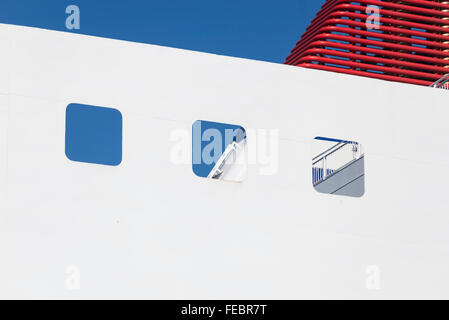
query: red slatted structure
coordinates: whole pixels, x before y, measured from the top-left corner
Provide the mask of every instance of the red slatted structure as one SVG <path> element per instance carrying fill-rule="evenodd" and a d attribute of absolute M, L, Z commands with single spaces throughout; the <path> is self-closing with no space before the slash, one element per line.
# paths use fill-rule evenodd
<path fill-rule="evenodd" d="M 327 0 L 286 60 L 286 64 L 315 69 L 324 70 L 412 84 L 428 86 L 449 73 L 449 0 L 360 0 L 356 1 L 340 0 Z"/>

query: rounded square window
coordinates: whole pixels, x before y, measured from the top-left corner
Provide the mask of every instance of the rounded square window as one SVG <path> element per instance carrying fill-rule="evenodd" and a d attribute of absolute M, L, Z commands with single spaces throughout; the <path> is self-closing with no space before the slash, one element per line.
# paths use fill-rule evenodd
<path fill-rule="evenodd" d="M 65 151 L 67 158 L 73 161 L 97 164 L 116 166 L 122 162 L 122 114 L 117 109 L 78 104 L 69 104 L 66 109 L 66 124 Z"/>
<path fill-rule="evenodd" d="M 242 126 L 206 121 L 196 121 L 192 127 L 192 168 L 194 173 L 200 177 L 228 181 L 240 182 L 245 179 L 247 171 L 247 165 L 246 156 L 247 148 L 246 143 L 247 137 L 245 129 Z"/>
<path fill-rule="evenodd" d="M 362 145 L 357 142 L 330 138 L 318 137 L 313 140 L 312 173 L 312 182 L 315 190 L 321 193 L 339 195 L 353 197 L 362 197 L 365 192 L 365 167 L 364 163 L 365 157 Z"/>

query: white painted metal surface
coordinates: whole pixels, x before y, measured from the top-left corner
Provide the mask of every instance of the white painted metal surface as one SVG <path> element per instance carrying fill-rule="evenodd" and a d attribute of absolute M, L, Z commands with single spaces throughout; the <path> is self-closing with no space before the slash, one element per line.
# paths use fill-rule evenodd
<path fill-rule="evenodd" d="M 174 49 L 8 25 L 0 25 L 0 298 L 250 298 L 254 299 L 343 298 L 449 298 L 449 202 L 447 194 L 449 177 L 449 157 L 448 140 L 449 96 L 447 91 Z M 280 129 L 278 174 L 261 176 L 268 165 L 249 165 L 247 179 L 239 184 L 198 178 L 193 173 L 190 164 L 176 165 L 170 161 L 170 133 L 177 129 L 191 130 L 192 123 L 200 119 L 240 125 L 247 129 Z M 64 155 L 65 107 L 72 102 L 118 108 L 124 116 L 123 162 L 118 168 L 70 162 Z M 366 168 L 366 192 L 363 198 L 346 198 L 319 194 L 313 188 L 311 178 L 312 143 L 315 136 L 343 138 L 363 142 Z M 79 287 L 67 285 L 73 275 L 79 276 Z M 248 135 L 248 149 L 255 147 Z"/>

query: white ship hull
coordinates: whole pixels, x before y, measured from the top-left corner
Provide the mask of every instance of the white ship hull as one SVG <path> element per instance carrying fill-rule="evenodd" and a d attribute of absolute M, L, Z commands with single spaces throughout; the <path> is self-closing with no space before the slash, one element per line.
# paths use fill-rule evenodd
<path fill-rule="evenodd" d="M 449 298 L 449 142 L 449 95 L 447 91 L 168 48 L 16 26 L 0 25 L 0 298 L 156 298 L 185 299 L 418 298 Z M 244 183 L 233 183 L 203 179 L 194 175 L 190 163 L 174 163 L 171 157 L 173 132 L 190 132 L 195 120 L 207 120 L 240 125 L 249 130 L 279 130 L 279 158 L 250 164 Z M 70 102 L 117 108 L 123 114 L 123 162 L 115 167 L 72 162 L 64 155 L 65 109 Z M 366 191 L 362 198 L 354 198 L 320 194 L 313 189 L 311 177 L 311 146 L 315 136 L 344 138 L 362 143 L 365 151 Z M 255 147 L 248 136 L 248 149 Z"/>

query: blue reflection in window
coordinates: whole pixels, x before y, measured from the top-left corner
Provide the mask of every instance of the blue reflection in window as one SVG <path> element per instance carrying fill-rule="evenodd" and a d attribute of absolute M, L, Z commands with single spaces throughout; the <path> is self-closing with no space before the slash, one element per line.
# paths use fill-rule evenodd
<path fill-rule="evenodd" d="M 114 166 L 119 165 L 122 161 L 122 114 L 116 109 L 86 105 L 78 104 L 69 104 L 66 109 L 66 122 L 65 151 L 67 158 L 73 161 Z"/>
<path fill-rule="evenodd" d="M 192 127 L 192 169 L 195 174 L 200 177 L 207 177 L 227 147 L 234 142 L 238 143 L 247 138 L 245 130 L 242 126 L 221 123 L 206 121 L 196 121 Z"/>

